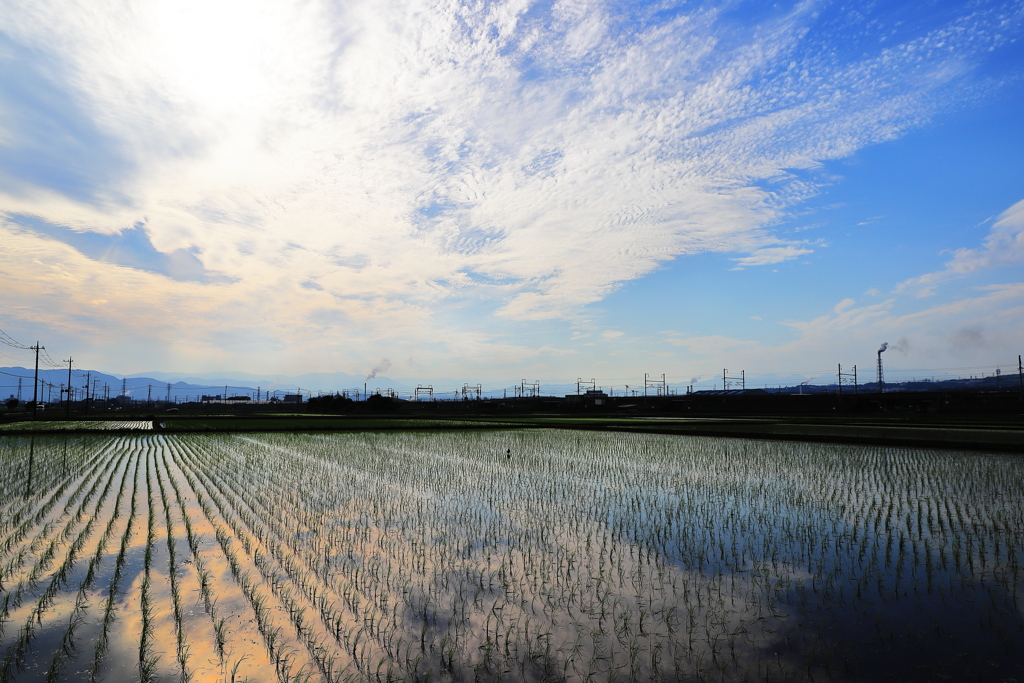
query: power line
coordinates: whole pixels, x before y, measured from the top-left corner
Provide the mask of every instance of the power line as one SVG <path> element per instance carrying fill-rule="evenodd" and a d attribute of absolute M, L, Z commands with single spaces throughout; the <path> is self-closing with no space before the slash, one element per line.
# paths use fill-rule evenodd
<path fill-rule="evenodd" d="M 63 366 L 52 359 L 46 351 L 45 352 L 45 346 L 42 352 L 43 361 L 51 367 L 54 368 L 62 368 Z"/>
<path fill-rule="evenodd" d="M 2 374 L 8 376 L 15 377 L 23 379 L 31 379 L 32 377 L 33 376 L 20 375 L 4 372 L 0 372 L 0 374 Z"/>
<path fill-rule="evenodd" d="M 17 341 L 1 330 L 0 331 L 0 343 L 19 349 L 26 350 L 31 350 L 32 346 L 25 345 Z"/>

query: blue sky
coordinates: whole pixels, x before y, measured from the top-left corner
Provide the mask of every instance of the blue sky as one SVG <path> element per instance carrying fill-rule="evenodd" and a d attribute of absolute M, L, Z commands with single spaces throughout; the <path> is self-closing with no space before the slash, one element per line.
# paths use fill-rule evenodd
<path fill-rule="evenodd" d="M 97 1 L 79 5 L 36 0 L 12 4 L 0 19 L 0 223 L 1 329 L 108 371 L 366 372 L 387 357 L 393 376 L 476 380 L 597 378 L 619 387 L 650 371 L 680 383 L 743 367 L 751 377 L 818 376 L 840 364 L 870 367 L 883 340 L 892 370 L 1003 368 L 1016 363 L 1024 310 L 1024 87 L 1021 2 L 804 3 L 380 2 Z"/>

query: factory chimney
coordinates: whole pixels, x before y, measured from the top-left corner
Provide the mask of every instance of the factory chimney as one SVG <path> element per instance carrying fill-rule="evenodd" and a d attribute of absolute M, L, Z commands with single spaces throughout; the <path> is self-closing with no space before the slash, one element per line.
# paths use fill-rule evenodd
<path fill-rule="evenodd" d="M 883 342 L 877 352 L 877 375 L 878 393 L 884 393 L 884 385 L 883 366 L 881 356 L 881 354 L 885 352 L 888 346 L 888 342 Z"/>

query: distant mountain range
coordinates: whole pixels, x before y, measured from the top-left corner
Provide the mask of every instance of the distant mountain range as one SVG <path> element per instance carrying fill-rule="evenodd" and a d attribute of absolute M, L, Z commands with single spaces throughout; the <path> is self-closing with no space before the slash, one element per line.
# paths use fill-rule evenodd
<path fill-rule="evenodd" d="M 300 392 L 306 395 L 324 392 L 364 390 L 365 376 L 340 373 L 309 374 L 296 377 L 254 375 L 242 373 L 227 373 L 191 374 L 153 371 L 120 377 L 101 372 L 75 369 L 71 377 L 71 384 L 79 397 L 86 386 L 90 384 L 96 396 L 118 396 L 123 392 L 137 400 L 153 399 L 190 400 L 206 395 L 242 395 L 274 393 L 279 395 Z M 18 396 L 19 379 L 22 400 L 32 400 L 33 369 L 20 367 L 0 367 L 0 397 Z M 44 401 L 59 401 L 60 388 L 68 384 L 68 373 L 66 369 L 40 369 L 39 375 Z M 389 389 L 405 392 L 414 390 L 416 385 L 379 375 L 365 383 L 369 391 Z"/>

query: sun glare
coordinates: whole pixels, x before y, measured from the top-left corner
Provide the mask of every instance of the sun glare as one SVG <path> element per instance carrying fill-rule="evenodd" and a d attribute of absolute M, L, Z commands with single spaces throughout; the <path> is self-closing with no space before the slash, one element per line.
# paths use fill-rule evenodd
<path fill-rule="evenodd" d="M 266 95 L 271 88 L 267 80 L 267 68 L 285 47 L 281 13 L 270 6 L 232 0 L 216 0 L 212 2 L 193 0 L 186 2 L 162 2 L 153 7 L 150 19 L 154 35 L 153 58 L 187 98 L 195 103 L 220 112 L 250 108 L 254 100 Z"/>

